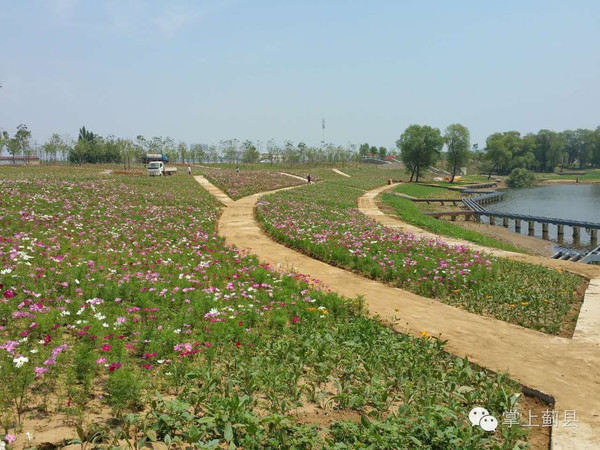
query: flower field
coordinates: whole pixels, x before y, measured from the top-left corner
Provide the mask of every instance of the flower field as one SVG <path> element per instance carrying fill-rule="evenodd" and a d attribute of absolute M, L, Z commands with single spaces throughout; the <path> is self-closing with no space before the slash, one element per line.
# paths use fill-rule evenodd
<path fill-rule="evenodd" d="M 203 175 L 210 181 L 221 189 L 231 198 L 235 200 L 255 193 L 273 190 L 285 187 L 300 185 L 306 182 L 294 177 L 287 176 L 277 172 L 254 170 L 242 170 L 238 173 L 234 170 L 222 169 L 216 170 L 203 170 Z"/>
<path fill-rule="evenodd" d="M 341 299 L 304 275 L 281 275 L 258 263 L 254 257 L 228 247 L 214 232 L 219 210 L 214 200 L 190 177 L 136 177 L 124 175 L 102 176 L 90 169 L 50 168 L 0 168 L 0 423 L 7 448 L 31 448 L 46 441 L 50 419 L 59 427 L 60 445 L 80 441 L 86 445 L 138 447 L 149 441 L 196 448 L 297 448 L 336 447 L 406 448 L 412 446 L 443 448 L 511 448 L 524 445 L 526 431 L 519 426 L 501 427 L 493 434 L 470 426 L 467 415 L 472 405 L 481 405 L 497 416 L 518 404 L 520 387 L 505 376 L 488 373 L 444 352 L 444 342 L 426 336 L 419 338 L 398 335 L 365 315 L 360 301 Z M 315 420 L 328 410 L 331 420 L 325 423 Z"/>
<path fill-rule="evenodd" d="M 360 192 L 341 185 L 339 181 L 273 194 L 261 199 L 257 205 L 257 216 L 267 231 L 278 240 L 325 262 L 359 272 L 368 277 L 385 281 L 415 293 L 475 312 L 548 333 L 569 335 L 573 331 L 581 297 L 576 291 L 584 282 L 580 277 L 537 266 L 500 259 L 460 246 L 451 246 L 440 240 L 427 240 L 386 228 L 362 214 L 353 207 Z M 353 178 L 353 186 L 360 185 Z"/>

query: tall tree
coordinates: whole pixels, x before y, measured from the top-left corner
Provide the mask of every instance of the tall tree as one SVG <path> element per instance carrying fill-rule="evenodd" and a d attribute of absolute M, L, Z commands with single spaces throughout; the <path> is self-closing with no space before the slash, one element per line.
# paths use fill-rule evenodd
<path fill-rule="evenodd" d="M 540 170 L 551 172 L 562 160 L 564 148 L 564 141 L 562 135 L 551 130 L 543 129 L 538 132 L 536 139 L 536 158 L 540 165 Z"/>
<path fill-rule="evenodd" d="M 470 154 L 469 150 L 470 146 L 470 135 L 467 128 L 460 124 L 452 124 L 447 127 L 444 134 L 444 139 L 448 149 L 447 156 L 447 160 L 448 168 L 452 174 L 451 183 L 454 181 L 456 174 L 460 168 L 466 166 L 468 162 Z"/>
<path fill-rule="evenodd" d="M 385 159 L 387 155 L 387 148 L 382 146 L 378 148 L 378 154 L 380 158 L 380 159 L 385 160 Z"/>
<path fill-rule="evenodd" d="M 365 158 L 369 156 L 370 147 L 368 143 L 364 143 L 360 145 L 359 149 L 359 153 L 361 157 Z"/>
<path fill-rule="evenodd" d="M 181 162 L 184 163 L 186 162 L 186 157 L 187 157 L 189 161 L 189 153 L 187 144 L 184 142 L 179 142 L 178 147 L 177 145 L 177 150 L 180 156 Z"/>
<path fill-rule="evenodd" d="M 56 161 L 57 154 L 63 151 L 65 144 L 62 137 L 58 134 L 54 133 L 42 146 L 47 159 L 51 161 Z"/>
<path fill-rule="evenodd" d="M 495 170 L 499 172 L 505 171 L 508 167 L 512 156 L 506 145 L 506 141 L 502 133 L 494 133 L 486 138 L 485 158 L 489 165 L 488 181 L 491 177 L 491 173 Z"/>
<path fill-rule="evenodd" d="M 410 181 L 412 181 L 414 176 L 417 175 L 415 181 L 418 182 L 422 171 L 435 163 L 438 158 L 444 142 L 439 129 L 428 126 L 412 125 L 408 127 L 397 141 L 396 144 L 401 153 L 401 157 L 406 167 L 408 173 L 411 173 Z"/>
<path fill-rule="evenodd" d="M 255 145 L 250 140 L 246 140 L 241 144 L 242 150 L 242 161 L 245 163 L 255 163 L 259 161 L 260 155 Z"/>
<path fill-rule="evenodd" d="M 0 156 L 2 155 L 4 148 L 8 146 L 10 139 L 8 132 L 4 129 L 0 134 Z"/>
<path fill-rule="evenodd" d="M 88 130 L 86 130 L 85 126 L 84 126 L 80 128 L 79 133 L 78 140 L 81 141 L 93 141 L 97 136 L 92 132 Z"/>
<path fill-rule="evenodd" d="M 24 124 L 17 125 L 17 130 L 14 136 L 9 140 L 8 144 L 8 148 L 9 152 L 13 157 L 13 163 L 16 156 L 18 153 L 24 157 L 30 146 L 31 133 Z M 24 159 L 25 163 L 27 161 Z"/>

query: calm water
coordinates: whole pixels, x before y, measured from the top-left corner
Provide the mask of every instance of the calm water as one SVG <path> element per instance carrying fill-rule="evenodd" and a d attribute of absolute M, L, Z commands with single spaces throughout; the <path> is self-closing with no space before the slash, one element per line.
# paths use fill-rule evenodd
<path fill-rule="evenodd" d="M 513 189 L 505 191 L 504 200 L 497 203 L 484 206 L 491 211 L 526 214 L 575 220 L 582 220 L 600 223 L 600 184 L 592 185 L 563 185 L 545 186 L 523 189 Z M 582 228 L 581 233 L 581 244 L 589 244 L 589 234 Z M 565 227 L 565 242 L 570 243 L 572 239 L 572 231 L 571 227 Z M 556 240 L 556 226 L 549 225 L 549 239 Z M 528 233 L 527 223 L 522 221 L 521 231 L 524 235 Z M 541 237 L 541 224 L 536 224 L 536 236 Z M 510 221 L 510 229 L 514 231 L 514 222 Z M 496 223 L 501 222 L 500 218 Z"/>

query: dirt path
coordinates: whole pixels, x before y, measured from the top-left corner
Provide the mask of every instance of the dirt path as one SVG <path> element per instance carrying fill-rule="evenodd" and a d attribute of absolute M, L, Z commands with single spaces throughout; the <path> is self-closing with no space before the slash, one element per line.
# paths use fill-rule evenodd
<path fill-rule="evenodd" d="M 351 177 L 351 176 L 337 169 L 332 169 L 332 171 L 340 175 L 347 177 Z"/>
<path fill-rule="evenodd" d="M 553 429 L 553 449 L 596 449 L 600 440 L 600 343 L 552 336 L 475 314 L 383 284 L 325 264 L 274 242 L 261 230 L 254 216 L 254 207 L 261 194 L 256 194 L 230 203 L 219 220 L 219 234 L 225 238 L 228 244 L 249 250 L 262 260 L 281 270 L 302 272 L 318 278 L 334 291 L 349 298 L 363 295 L 371 313 L 378 315 L 400 332 L 418 336 L 422 330 L 447 341 L 446 349 L 451 353 L 464 357 L 491 370 L 509 372 L 512 378 L 529 387 L 553 395 L 556 401 L 555 408 L 562 418 L 565 410 L 576 411 L 578 423 L 574 428 L 560 426 Z M 376 207 L 374 199 L 377 194 L 372 191 L 361 198 L 362 209 L 370 209 L 370 215 L 381 218 L 386 217 Z M 509 252 L 496 251 L 529 262 L 534 258 Z M 597 272 L 588 267 L 579 269 L 595 276 Z M 372 193 L 371 206 L 364 198 Z M 555 266 L 560 267 L 567 263 L 557 261 Z"/>
<path fill-rule="evenodd" d="M 306 178 L 291 174 L 283 172 L 279 172 L 279 174 L 290 177 L 295 178 L 301 180 L 305 182 L 307 182 L 307 180 Z"/>

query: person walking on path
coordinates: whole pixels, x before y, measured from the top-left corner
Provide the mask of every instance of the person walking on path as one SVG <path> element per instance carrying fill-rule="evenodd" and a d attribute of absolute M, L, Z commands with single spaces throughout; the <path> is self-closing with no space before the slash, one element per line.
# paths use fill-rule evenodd
<path fill-rule="evenodd" d="M 307 180 L 308 184 L 311 184 L 311 176 L 309 173 L 307 176 Z"/>
<path fill-rule="evenodd" d="M 191 166 L 188 166 L 188 175 L 192 176 L 191 175 Z"/>

